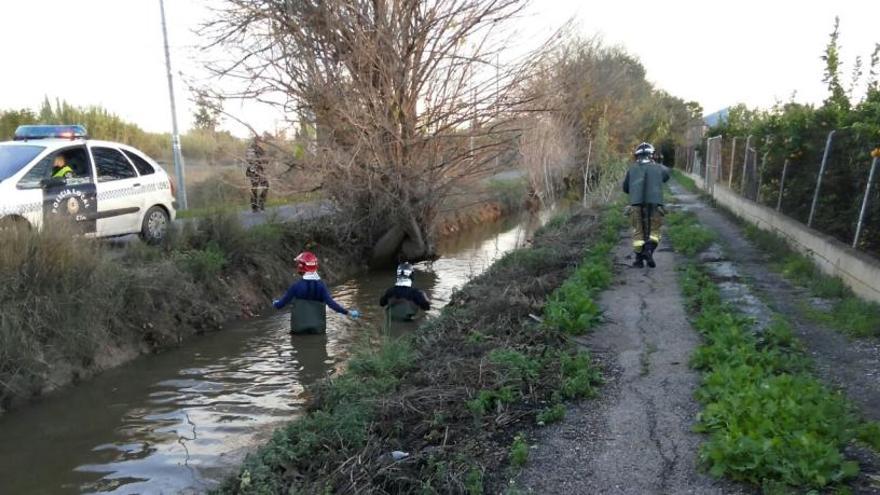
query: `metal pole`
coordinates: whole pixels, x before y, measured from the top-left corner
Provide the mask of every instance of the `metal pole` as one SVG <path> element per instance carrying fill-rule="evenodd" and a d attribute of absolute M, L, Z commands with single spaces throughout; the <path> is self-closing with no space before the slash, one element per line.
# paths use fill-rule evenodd
<path fill-rule="evenodd" d="M 787 169 L 789 164 L 789 160 L 787 158 L 784 163 L 780 185 L 778 200 L 776 210 L 777 212 L 781 211 L 781 207 L 784 188 Z"/>
<path fill-rule="evenodd" d="M 165 57 L 170 99 L 172 122 L 172 148 L 173 158 L 177 181 L 177 195 L 178 209 L 187 210 L 187 202 L 184 163 L 181 148 L 176 113 L 176 109 L 172 75 L 167 31 L 165 17 L 164 0 L 159 0 L 160 7 Z"/>
<path fill-rule="evenodd" d="M 583 187 L 583 192 L 582 203 L 585 208 L 587 205 L 587 201 L 588 185 L 590 170 L 591 153 L 592 145 L 592 137 L 588 144 L 588 153 L 586 165 L 586 170 L 583 177 L 584 182 Z"/>
<path fill-rule="evenodd" d="M 827 138 L 816 186 L 809 216 L 807 226 L 811 227 L 813 222 L 814 216 L 818 201 L 823 177 L 826 167 L 827 161 L 832 143 L 832 139 L 836 131 L 832 129 L 829 133 Z"/>
<path fill-rule="evenodd" d="M 853 248 L 857 248 L 864 220 L 866 213 L 870 195 L 872 191 L 872 187 L 879 158 L 875 157 L 872 162 L 871 170 L 870 170 L 868 182 L 863 200 L 859 218 L 853 243 Z"/>
<path fill-rule="evenodd" d="M 756 202 L 760 204 L 761 202 L 762 191 L 763 177 L 766 166 L 766 161 L 770 151 L 768 151 L 762 156 L 762 160 L 759 173 L 758 184 L 756 195 Z"/>
<path fill-rule="evenodd" d="M 745 148 L 744 159 L 741 180 L 740 194 L 745 195 L 745 187 L 746 169 L 748 161 L 749 153 L 752 137 L 752 135 L 748 135 Z"/>
<path fill-rule="evenodd" d="M 735 153 L 737 141 L 737 137 L 733 138 L 731 154 L 730 167 L 728 187 L 732 187 L 732 179 L 734 167 Z"/>
<path fill-rule="evenodd" d="M 709 174 L 709 170 L 711 167 L 711 148 L 710 148 L 712 140 L 711 138 L 707 138 L 707 158 L 705 166 L 701 171 L 701 175 L 704 180 L 704 189 L 708 190 L 709 183 L 708 180 Z"/>

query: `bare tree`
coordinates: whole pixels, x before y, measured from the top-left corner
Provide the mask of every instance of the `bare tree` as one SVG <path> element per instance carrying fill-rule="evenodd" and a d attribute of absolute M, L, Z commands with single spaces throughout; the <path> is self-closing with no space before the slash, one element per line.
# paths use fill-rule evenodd
<path fill-rule="evenodd" d="M 526 0 L 226 0 L 202 31 L 211 41 L 207 49 L 222 51 L 222 59 L 208 65 L 216 76 L 241 83 L 239 91 L 227 92 L 223 97 L 256 100 L 282 109 L 290 118 L 313 117 L 317 133 L 315 164 L 323 172 L 325 189 L 352 222 L 353 229 L 371 249 L 376 263 L 402 252 L 409 259 L 422 259 L 434 256 L 433 225 L 444 197 L 455 184 L 491 173 L 497 154 L 519 136 L 520 129 L 514 121 L 515 114 L 528 110 L 529 97 L 518 85 L 538 64 L 537 56 L 503 67 L 492 67 L 497 52 L 502 49 L 505 24 L 523 10 Z"/>

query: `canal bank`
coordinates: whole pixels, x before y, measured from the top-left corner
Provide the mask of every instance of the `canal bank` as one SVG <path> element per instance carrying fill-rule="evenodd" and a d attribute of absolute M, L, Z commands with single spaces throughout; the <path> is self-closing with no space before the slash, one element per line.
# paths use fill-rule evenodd
<path fill-rule="evenodd" d="M 353 345 L 374 332 L 381 319 L 376 307 L 377 299 L 393 280 L 393 273 L 367 272 L 340 280 L 332 289 L 342 304 L 364 310 L 364 317 L 358 322 L 332 317 L 327 335 L 290 339 L 287 313 L 276 313 L 236 323 L 207 339 L 194 339 L 159 355 L 144 357 L 106 372 L 85 383 L 59 391 L 40 402 L 0 417 L 0 460 L 0 493 L 79 493 L 83 491 L 116 493 L 203 492 L 241 463 L 244 454 L 268 439 L 272 429 L 301 414 L 308 397 L 304 387 L 343 368 Z M 415 284 L 428 290 L 435 309 L 447 304 L 453 292 L 507 251 L 525 244 L 541 220 L 532 216 L 491 223 L 443 241 L 443 256 L 431 265 L 419 264 Z"/>
<path fill-rule="evenodd" d="M 360 346 L 343 374 L 317 383 L 306 414 L 275 432 L 270 441 L 247 458 L 238 474 L 227 479 L 217 493 L 481 493 L 507 485 L 509 475 L 528 459 L 528 443 L 519 433 L 538 422 L 555 421 L 562 401 L 592 396 L 602 379 L 589 354 L 573 345 L 570 335 L 586 331 L 599 316 L 590 298 L 611 280 L 611 264 L 608 250 L 617 238 L 619 226 L 617 214 L 604 220 L 595 212 L 581 211 L 556 217 L 536 233 L 530 245 L 507 254 L 485 272 L 457 291 L 439 316 L 406 336 L 385 338 L 379 345 Z"/>
<path fill-rule="evenodd" d="M 266 312 L 266 302 L 277 296 L 292 280 L 292 259 L 303 249 L 315 250 L 322 259 L 322 275 L 327 282 L 336 283 L 366 268 L 364 248 L 338 225 L 343 223 L 325 201 L 253 214 L 216 213 L 183 222 L 165 244 L 155 248 L 136 241 L 97 241 L 79 238 L 60 231 L 0 236 L 0 298 L 5 313 L 0 320 L 0 414 L 76 383 L 83 382 L 145 354 L 154 354 L 176 347 L 193 336 L 220 330 L 236 319 L 254 317 Z M 441 217 L 437 230 L 440 238 L 517 213 L 517 209 L 490 199 L 483 203 Z"/>

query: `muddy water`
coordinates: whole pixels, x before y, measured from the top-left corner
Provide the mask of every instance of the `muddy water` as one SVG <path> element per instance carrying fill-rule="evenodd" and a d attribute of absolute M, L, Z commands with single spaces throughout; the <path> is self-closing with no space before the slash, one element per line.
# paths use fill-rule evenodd
<path fill-rule="evenodd" d="M 357 323 L 331 313 L 326 336 L 289 336 L 289 315 L 280 312 L 230 326 L 222 332 L 193 340 L 180 348 L 155 356 L 143 358 L 0 418 L 0 494 L 101 493 L 199 493 L 211 488 L 240 463 L 246 453 L 268 438 L 274 428 L 302 413 L 306 385 L 342 368 L 351 344 L 380 325 L 383 317 L 377 306 L 378 298 L 392 282 L 393 272 L 363 274 L 331 289 L 343 306 L 359 308 L 364 315 Z M 440 247 L 444 257 L 430 265 L 417 265 L 416 284 L 427 292 L 435 309 L 446 304 L 453 290 L 488 267 L 498 256 L 522 244 L 542 221 L 532 217 L 486 225 L 447 241 Z"/>

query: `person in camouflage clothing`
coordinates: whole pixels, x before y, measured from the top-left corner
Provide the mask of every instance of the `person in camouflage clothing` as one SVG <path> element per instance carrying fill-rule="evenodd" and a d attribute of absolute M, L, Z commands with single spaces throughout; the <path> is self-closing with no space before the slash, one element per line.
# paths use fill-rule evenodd
<path fill-rule="evenodd" d="M 246 176 L 249 180 L 251 185 L 251 207 L 254 212 L 265 210 L 265 205 L 269 187 L 269 182 L 265 169 L 267 162 L 266 153 L 259 137 L 254 137 L 247 151 L 246 158 L 247 165 L 246 172 Z"/>

